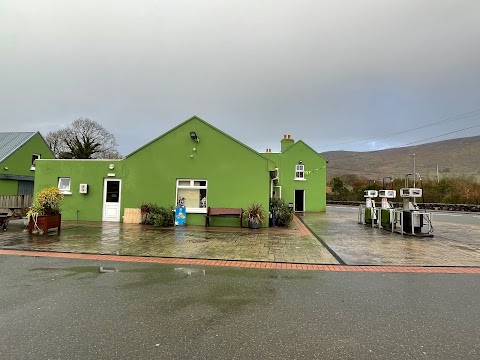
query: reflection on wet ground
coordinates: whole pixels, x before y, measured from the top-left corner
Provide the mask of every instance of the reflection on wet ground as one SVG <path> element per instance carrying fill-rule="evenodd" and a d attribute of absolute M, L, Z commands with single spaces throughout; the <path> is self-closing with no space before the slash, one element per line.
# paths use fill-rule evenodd
<path fill-rule="evenodd" d="M 308 227 L 315 233 L 348 265 L 418 265 L 441 266 L 480 266 L 480 225 L 458 224 L 443 222 L 434 223 L 434 237 L 425 238 L 402 235 L 358 224 L 355 213 L 330 210 L 326 213 L 305 214 L 300 217 Z"/>
<path fill-rule="evenodd" d="M 62 223 L 62 234 L 41 236 L 27 234 L 20 222 L 12 221 L 7 230 L 0 234 L 0 247 L 6 249 L 101 254 L 207 259 L 278 262 L 318 264 L 339 264 L 334 255 L 348 265 L 412 265 L 435 266 L 480 266 L 480 224 L 461 224 L 445 222 L 434 222 L 435 229 L 433 238 L 421 238 L 405 236 L 357 224 L 357 213 L 329 209 L 326 213 L 309 213 L 300 215 L 301 220 L 318 236 L 308 235 L 303 231 L 297 221 L 288 229 L 268 229 L 254 230 L 248 229 L 193 226 L 170 228 L 157 228 L 150 226 L 130 224 L 67 221 Z M 322 245 L 321 240 L 331 249 L 333 255 Z"/>
<path fill-rule="evenodd" d="M 189 258 L 282 262 L 336 264 L 338 263 L 319 242 L 313 235 L 300 235 L 296 228 L 286 229 L 265 229 L 258 231 L 248 229 L 212 228 L 207 231 L 204 227 L 194 227 L 158 228 L 143 225 L 93 222 L 81 222 L 67 221 L 62 223 L 62 230 L 60 234 L 42 236 L 36 235 L 31 235 L 24 231 L 22 226 L 11 224 L 7 232 L 0 234 L 0 246 L 5 249 L 82 253 Z"/>

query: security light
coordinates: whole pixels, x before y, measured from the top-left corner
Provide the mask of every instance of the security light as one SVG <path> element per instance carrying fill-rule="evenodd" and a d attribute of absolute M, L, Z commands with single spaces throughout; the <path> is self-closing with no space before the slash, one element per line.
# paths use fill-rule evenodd
<path fill-rule="evenodd" d="M 189 133 L 192 140 L 197 141 L 195 142 L 199 142 L 199 139 L 195 131 L 193 131 Z"/>

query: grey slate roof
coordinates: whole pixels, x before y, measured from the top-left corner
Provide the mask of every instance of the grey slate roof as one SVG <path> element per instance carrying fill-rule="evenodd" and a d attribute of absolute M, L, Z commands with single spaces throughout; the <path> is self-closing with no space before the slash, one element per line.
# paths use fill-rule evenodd
<path fill-rule="evenodd" d="M 35 135 L 37 132 L 0 132 L 0 163 L 2 162 L 12 154 Z"/>

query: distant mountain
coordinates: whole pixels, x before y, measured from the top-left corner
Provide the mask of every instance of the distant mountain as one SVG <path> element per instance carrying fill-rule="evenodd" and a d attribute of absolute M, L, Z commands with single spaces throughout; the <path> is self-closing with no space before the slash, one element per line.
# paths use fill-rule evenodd
<path fill-rule="evenodd" d="M 463 176 L 468 177 L 472 176 L 480 180 L 480 136 L 475 136 L 448 140 L 407 147 L 395 148 L 369 152 L 335 151 L 319 153 L 328 160 L 327 169 L 327 178 L 330 179 L 336 176 L 350 174 L 355 174 L 373 180 L 380 180 L 385 177 L 389 176 L 397 178 L 404 178 L 406 174 L 413 173 L 414 157 L 409 154 L 415 154 L 415 170 L 423 178 L 435 179 L 437 175 L 437 164 L 439 177 L 446 176 Z"/>

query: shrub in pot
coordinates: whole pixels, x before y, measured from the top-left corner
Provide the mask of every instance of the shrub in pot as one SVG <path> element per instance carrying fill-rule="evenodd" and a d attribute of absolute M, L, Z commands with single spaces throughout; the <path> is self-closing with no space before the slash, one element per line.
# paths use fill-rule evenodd
<path fill-rule="evenodd" d="M 261 225 L 265 219 L 265 212 L 262 205 L 258 203 L 254 203 L 248 207 L 244 212 L 244 217 L 247 221 L 249 227 L 252 228 L 260 228 Z"/>
<path fill-rule="evenodd" d="M 36 200 L 29 208 L 27 215 L 29 223 L 29 229 L 31 232 L 35 229 L 42 233 L 48 229 L 50 224 L 53 224 L 53 227 L 60 229 L 60 223 L 61 219 L 60 215 L 61 211 L 60 205 L 64 198 L 63 194 L 60 193 L 59 189 L 55 187 L 46 188 L 37 193 Z M 42 226 L 39 223 L 40 218 Z M 40 229 L 41 226 L 44 230 Z"/>
<path fill-rule="evenodd" d="M 293 209 L 288 206 L 283 199 L 274 197 L 270 199 L 270 210 L 272 214 L 275 219 L 275 225 L 282 227 L 288 227 L 293 219 Z"/>

